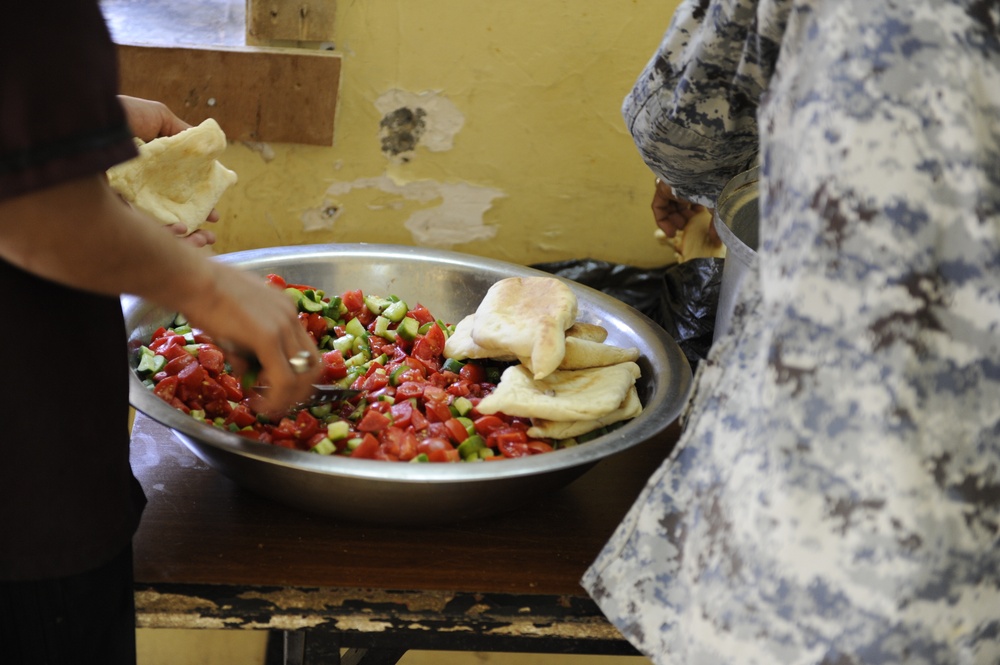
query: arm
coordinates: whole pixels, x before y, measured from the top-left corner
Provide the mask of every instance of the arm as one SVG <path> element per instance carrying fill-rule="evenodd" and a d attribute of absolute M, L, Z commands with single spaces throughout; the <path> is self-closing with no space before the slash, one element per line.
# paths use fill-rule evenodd
<path fill-rule="evenodd" d="M 273 388 L 263 409 L 275 413 L 308 395 L 316 372 L 295 376 L 286 360 L 301 350 L 309 350 L 318 361 L 316 347 L 299 324 L 294 306 L 284 294 L 252 276 L 211 260 L 186 243 L 179 242 L 140 213 L 123 204 L 100 174 L 83 178 L 0 201 L 0 257 L 34 274 L 66 285 L 110 295 L 130 293 L 184 313 L 195 324 L 218 339 L 228 341 L 256 352 Z"/>
<path fill-rule="evenodd" d="M 760 98 L 770 81 L 778 48 L 769 38 L 769 26 L 757 26 L 756 3 L 748 0 L 686 0 L 678 8 L 659 48 L 638 78 L 622 109 L 626 124 L 644 160 L 654 173 L 671 186 L 676 196 L 711 207 L 725 184 L 738 173 L 752 165 L 758 150 L 757 110 Z"/>

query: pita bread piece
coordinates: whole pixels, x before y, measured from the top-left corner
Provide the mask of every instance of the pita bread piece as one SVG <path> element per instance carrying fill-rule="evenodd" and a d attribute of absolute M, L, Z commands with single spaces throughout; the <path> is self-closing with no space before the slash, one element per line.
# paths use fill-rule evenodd
<path fill-rule="evenodd" d="M 587 323 L 580 321 L 576 321 L 565 333 L 567 338 L 572 337 L 600 343 L 606 341 L 608 335 L 608 331 L 600 325 Z"/>
<path fill-rule="evenodd" d="M 563 359 L 558 366 L 558 370 L 573 370 L 613 365 L 625 362 L 634 362 L 640 357 L 639 349 L 634 347 L 624 348 L 607 344 L 589 341 L 567 335 L 565 342 L 565 351 Z"/>
<path fill-rule="evenodd" d="M 561 422 L 542 419 L 532 419 L 532 425 L 527 432 L 528 436 L 536 438 L 566 439 L 580 436 L 611 424 L 636 417 L 641 413 L 642 407 L 637 391 L 634 386 L 629 390 L 625 399 L 618 409 L 602 417 L 592 420 Z"/>
<path fill-rule="evenodd" d="M 513 354 L 497 350 L 487 349 L 476 344 L 472 337 L 475 314 L 470 314 L 457 323 L 454 331 L 447 339 L 443 353 L 444 357 L 460 360 L 471 359 L 494 359 L 502 361 L 513 361 L 518 359 Z"/>
<path fill-rule="evenodd" d="M 490 287 L 476 311 L 473 323 L 472 336 L 474 342 L 483 348 L 504 351 L 526 360 L 536 379 L 544 378 L 557 368 L 565 352 L 565 332 L 576 320 L 578 309 L 576 296 L 568 286 L 558 279 L 549 277 L 514 277 L 500 280 Z"/>
<path fill-rule="evenodd" d="M 621 406 L 627 394 L 641 374 L 639 366 L 631 361 L 611 366 L 573 370 L 558 370 L 537 381 L 524 365 L 515 365 L 505 370 L 495 391 L 481 400 L 477 406 L 479 413 L 486 415 L 500 412 L 510 416 L 560 421 L 594 420 L 610 414 Z"/>
<path fill-rule="evenodd" d="M 517 361 L 517 357 L 510 353 L 493 349 L 487 349 L 476 344 L 471 335 L 474 324 L 474 314 L 467 316 L 457 324 L 453 333 L 447 340 L 443 354 L 445 358 L 453 358 L 458 360 L 473 359 L 493 359 L 506 362 Z M 570 337 L 597 343 L 603 342 L 607 338 L 608 332 L 602 326 L 576 321 L 565 333 L 567 340 L 567 355 L 570 351 Z M 565 357 L 559 369 L 567 369 Z M 639 356 L 636 350 L 636 357 L 614 361 L 634 360 Z M 587 366 L 579 364 L 577 368 Z"/>
<path fill-rule="evenodd" d="M 170 136 L 143 143 L 137 139 L 139 156 L 109 169 L 107 173 L 110 186 L 132 205 L 165 225 L 179 223 L 187 227 L 187 234 L 192 233 L 203 225 L 225 190 L 237 181 L 237 175 L 217 161 L 216 156 L 223 152 L 227 144 L 225 135 L 214 119 L 207 119 L 199 125 Z"/>

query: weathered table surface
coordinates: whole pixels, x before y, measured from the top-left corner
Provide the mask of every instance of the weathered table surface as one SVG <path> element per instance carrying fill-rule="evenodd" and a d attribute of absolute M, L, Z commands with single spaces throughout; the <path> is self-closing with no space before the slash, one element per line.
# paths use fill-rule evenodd
<path fill-rule="evenodd" d="M 676 423 L 659 436 L 600 462 L 576 481 L 526 507 L 486 519 L 438 527 L 400 528 L 351 523 L 303 513 L 246 491 L 196 458 L 172 432 L 139 413 L 133 427 L 132 464 L 149 500 L 135 543 L 136 601 L 140 628 L 234 628 L 267 630 L 283 638 L 268 662 L 342 663 L 341 648 L 354 649 L 353 663 L 394 663 L 407 649 L 632 654 L 636 653 L 604 617 L 578 582 L 652 473 L 677 441 Z"/>

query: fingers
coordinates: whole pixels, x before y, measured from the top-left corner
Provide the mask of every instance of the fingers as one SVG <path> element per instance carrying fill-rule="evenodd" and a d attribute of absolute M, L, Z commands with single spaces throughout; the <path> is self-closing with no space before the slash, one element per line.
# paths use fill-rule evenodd
<path fill-rule="evenodd" d="M 204 229 L 199 229 L 193 232 L 189 233 L 187 228 L 184 224 L 177 223 L 164 226 L 168 231 L 182 240 L 198 248 L 216 243 L 217 238 L 214 232 Z"/>
<path fill-rule="evenodd" d="M 692 217 L 706 209 L 703 206 L 675 196 L 670 186 L 658 178 L 655 182 L 654 196 L 651 205 L 654 221 L 662 232 L 668 237 L 673 237 L 677 231 L 684 229 Z"/>
<path fill-rule="evenodd" d="M 321 371 L 321 361 L 318 350 L 312 340 L 296 322 L 296 327 L 301 334 L 292 335 L 282 347 L 281 353 L 269 353 L 261 358 L 261 383 L 269 387 L 265 394 L 254 397 L 255 409 L 273 418 L 286 414 L 291 405 L 304 401 L 311 395 L 314 389 L 312 385 L 318 381 Z"/>
<path fill-rule="evenodd" d="M 176 116 L 170 109 L 160 102 L 127 96 L 119 95 L 119 100 L 126 114 L 127 120 L 133 133 L 142 140 L 147 141 L 163 136 L 170 136 L 178 133 L 192 126 Z"/>

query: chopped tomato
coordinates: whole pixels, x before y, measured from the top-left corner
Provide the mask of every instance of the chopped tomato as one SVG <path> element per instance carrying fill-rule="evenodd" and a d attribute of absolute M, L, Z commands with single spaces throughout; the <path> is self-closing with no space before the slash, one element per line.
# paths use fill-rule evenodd
<path fill-rule="evenodd" d="M 430 462 L 457 461 L 458 453 L 450 442 L 446 439 L 439 437 L 427 437 L 420 442 L 417 446 L 417 452 L 427 455 Z"/>
<path fill-rule="evenodd" d="M 483 437 L 487 437 L 505 426 L 504 420 L 494 415 L 484 415 L 474 420 L 474 426 L 477 433 Z"/>
<path fill-rule="evenodd" d="M 304 409 L 298 412 L 294 425 L 295 437 L 302 442 L 309 439 L 320 430 L 319 423 L 317 418 L 310 414 L 308 410 Z"/>
<path fill-rule="evenodd" d="M 154 394 L 166 401 L 169 402 L 174 398 L 179 381 L 175 374 L 174 376 L 167 376 L 158 382 L 153 389 Z"/>
<path fill-rule="evenodd" d="M 180 382 L 186 386 L 193 388 L 197 388 L 201 386 L 203 381 L 208 377 L 208 373 L 200 363 L 192 358 L 191 362 L 187 364 L 179 371 L 177 375 Z M 170 361 L 171 363 L 176 361 Z"/>
<path fill-rule="evenodd" d="M 287 282 L 280 276 L 276 274 L 268 274 L 265 279 L 266 279 L 267 283 L 282 289 L 286 288 Z"/>
<path fill-rule="evenodd" d="M 234 423 L 237 427 L 242 428 L 256 424 L 256 417 L 245 404 L 237 404 L 231 411 L 226 420 L 226 424 Z"/>
<path fill-rule="evenodd" d="M 202 343 L 198 347 L 198 353 L 197 358 L 200 364 L 209 372 L 213 375 L 219 375 L 225 370 L 225 358 L 222 350 L 213 344 Z"/>
<path fill-rule="evenodd" d="M 431 325 L 423 336 L 418 336 L 414 343 L 413 350 L 413 355 L 425 362 L 437 361 L 443 352 L 446 340 L 445 334 L 439 326 L 435 325 Z"/>
<path fill-rule="evenodd" d="M 352 451 L 351 456 L 358 458 L 374 458 L 375 454 L 379 448 L 379 441 L 371 434 L 366 432 L 360 444 Z"/>
<path fill-rule="evenodd" d="M 464 441 L 468 438 L 468 432 L 463 424 L 455 418 L 450 418 L 444 422 L 444 424 L 450 439 L 456 443 L 460 443 Z"/>
<path fill-rule="evenodd" d="M 486 370 L 480 365 L 473 363 L 466 363 L 461 369 L 459 373 L 462 380 L 467 384 L 480 384 L 485 382 L 487 378 Z"/>
<path fill-rule="evenodd" d="M 410 309 L 407 315 L 417 320 L 421 325 L 435 321 L 434 317 L 426 307 L 418 303 L 416 306 Z"/>
<path fill-rule="evenodd" d="M 341 295 L 342 303 L 349 313 L 356 316 L 361 309 L 365 309 L 363 292 L 359 289 L 345 292 Z"/>
<path fill-rule="evenodd" d="M 322 380 L 328 382 L 335 381 L 346 377 L 348 372 L 343 355 L 340 351 L 335 350 L 324 353 L 322 356 L 323 367 Z"/>
<path fill-rule="evenodd" d="M 378 432 L 387 428 L 392 422 L 390 418 L 374 409 L 370 408 L 366 411 L 357 427 L 359 431 L 366 432 Z"/>
<path fill-rule="evenodd" d="M 396 394 L 398 398 L 402 399 L 419 398 L 423 396 L 424 392 L 425 384 L 414 381 L 406 381 L 396 387 Z"/>
<path fill-rule="evenodd" d="M 243 400 L 244 395 L 238 379 L 230 374 L 221 374 L 218 378 L 218 382 L 223 388 L 226 394 L 227 399 L 238 402 Z"/>

